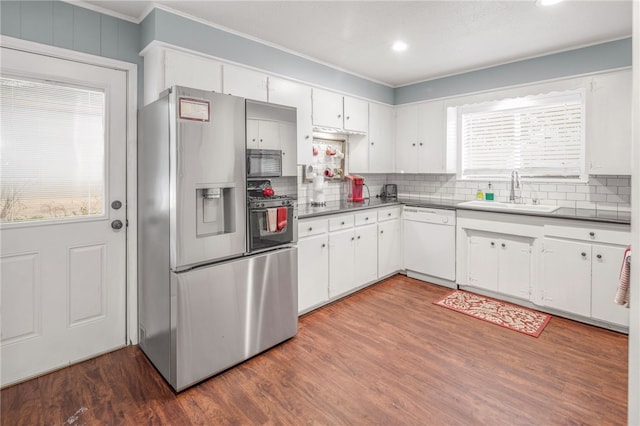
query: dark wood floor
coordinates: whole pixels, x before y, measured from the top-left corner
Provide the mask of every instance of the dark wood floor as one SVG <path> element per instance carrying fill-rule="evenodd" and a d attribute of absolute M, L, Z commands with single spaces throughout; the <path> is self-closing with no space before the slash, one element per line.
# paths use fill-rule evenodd
<path fill-rule="evenodd" d="M 300 318 L 298 335 L 280 346 L 179 394 L 175 395 L 135 345 L 1 391 L 2 425 L 84 425 L 289 424 L 367 424 L 458 425 L 573 424 L 598 425 L 626 424 L 627 384 L 627 336 L 554 316 L 539 338 L 529 337 L 431 304 L 450 290 L 400 276 L 396 276 Z"/>

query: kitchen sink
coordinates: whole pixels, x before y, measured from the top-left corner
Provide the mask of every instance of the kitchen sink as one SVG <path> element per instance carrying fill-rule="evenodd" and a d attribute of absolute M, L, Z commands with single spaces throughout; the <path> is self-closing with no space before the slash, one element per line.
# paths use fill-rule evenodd
<path fill-rule="evenodd" d="M 490 201 L 475 200 L 459 203 L 458 206 L 490 210 L 517 211 L 526 212 L 549 213 L 556 211 L 560 207 L 549 205 L 527 204 L 521 204 Z"/>

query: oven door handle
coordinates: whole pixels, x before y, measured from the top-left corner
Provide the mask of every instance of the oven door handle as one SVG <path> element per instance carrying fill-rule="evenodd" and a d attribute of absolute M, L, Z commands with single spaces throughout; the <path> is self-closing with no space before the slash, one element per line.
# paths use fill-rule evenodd
<path fill-rule="evenodd" d="M 262 213 L 262 212 L 266 213 L 268 209 L 269 208 L 251 208 L 250 211 L 252 213 Z M 273 209 L 282 208 L 280 207 L 285 207 L 289 210 L 293 208 L 293 206 L 280 206 L 278 207 L 273 207 Z"/>

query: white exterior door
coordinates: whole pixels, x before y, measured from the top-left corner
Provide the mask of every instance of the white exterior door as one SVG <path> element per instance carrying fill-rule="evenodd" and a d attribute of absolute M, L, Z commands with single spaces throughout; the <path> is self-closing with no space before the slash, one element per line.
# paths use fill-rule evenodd
<path fill-rule="evenodd" d="M 127 72 L 8 49 L 2 48 L 0 107 L 2 114 L 0 149 L 2 166 L 0 184 L 2 191 L 0 224 L 2 243 L 0 254 L 2 319 L 1 326 L 2 371 L 0 380 L 4 386 L 126 345 L 126 120 Z"/>

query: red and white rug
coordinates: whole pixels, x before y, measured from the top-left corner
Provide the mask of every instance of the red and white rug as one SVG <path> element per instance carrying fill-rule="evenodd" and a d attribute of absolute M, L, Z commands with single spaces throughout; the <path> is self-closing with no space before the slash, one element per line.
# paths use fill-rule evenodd
<path fill-rule="evenodd" d="M 550 320 L 552 316 L 529 309 L 461 290 L 455 290 L 442 298 L 433 302 L 435 304 L 503 327 L 529 335 L 537 338 Z"/>

